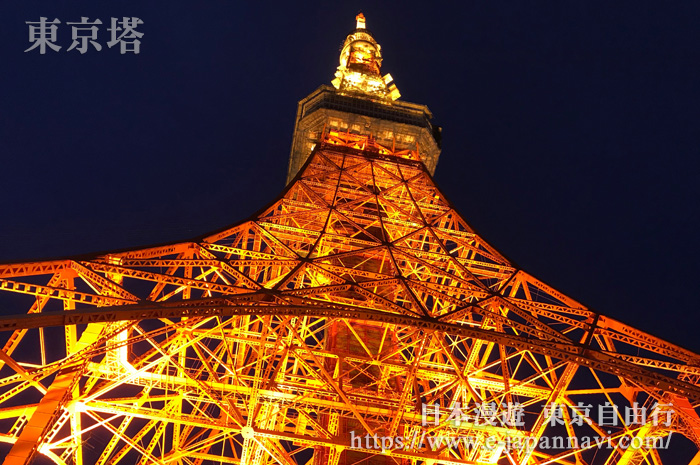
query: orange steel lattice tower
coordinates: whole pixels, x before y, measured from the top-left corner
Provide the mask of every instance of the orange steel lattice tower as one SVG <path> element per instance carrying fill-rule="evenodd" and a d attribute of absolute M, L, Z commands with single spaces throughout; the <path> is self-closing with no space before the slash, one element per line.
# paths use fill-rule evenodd
<path fill-rule="evenodd" d="M 299 104 L 286 190 L 252 219 L 193 241 L 73 259 L 0 265 L 1 306 L 17 315 L 0 317 L 0 453 L 4 463 L 111 464 L 412 464 L 677 464 L 665 458 L 677 442 L 700 445 L 700 355 L 594 312 L 515 266 L 474 232 L 430 178 L 439 156 L 439 129 L 431 125 L 428 107 L 402 102 L 390 76 L 380 74 L 381 50 L 359 15 L 356 28 L 345 40 L 333 86 L 322 86 Z"/>

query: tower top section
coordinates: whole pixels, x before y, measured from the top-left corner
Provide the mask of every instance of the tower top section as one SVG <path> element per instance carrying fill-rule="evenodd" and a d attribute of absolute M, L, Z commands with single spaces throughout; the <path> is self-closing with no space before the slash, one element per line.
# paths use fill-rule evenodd
<path fill-rule="evenodd" d="M 350 93 L 357 93 L 376 98 L 393 101 L 399 98 L 400 94 L 389 73 L 382 77 L 380 70 L 382 61 L 381 48 L 372 35 L 366 28 L 366 20 L 363 14 L 359 13 L 356 18 L 356 29 L 349 34 L 343 44 L 339 59 L 340 63 L 332 81 L 333 86 L 341 92 Z"/>
<path fill-rule="evenodd" d="M 355 141 L 362 146 L 371 146 L 390 157 L 401 153 L 412 153 L 411 158 L 422 162 L 430 174 L 433 174 L 440 154 L 441 128 L 431 123 L 432 115 L 427 106 L 399 100 L 400 94 L 389 74 L 381 75 L 382 58 L 381 47 L 367 29 L 365 16 L 361 13 L 356 16 L 356 28 L 348 34 L 341 47 L 338 67 L 331 85 L 323 85 L 299 102 L 296 119 L 288 169 L 287 183 L 291 182 L 304 165 L 315 148 L 328 141 Z"/>

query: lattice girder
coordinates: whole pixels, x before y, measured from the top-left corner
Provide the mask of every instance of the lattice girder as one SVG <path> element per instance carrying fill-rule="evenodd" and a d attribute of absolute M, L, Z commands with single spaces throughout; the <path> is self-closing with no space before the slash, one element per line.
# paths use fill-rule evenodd
<path fill-rule="evenodd" d="M 0 318 L 4 346 L 0 356 L 0 442 L 8 464 L 24 463 L 41 454 L 57 463 L 279 463 L 283 464 L 354 463 L 373 457 L 374 463 L 480 464 L 485 463 L 661 463 L 664 451 L 599 449 L 587 444 L 554 452 L 538 447 L 450 447 L 434 450 L 418 441 L 390 451 L 351 444 L 350 432 L 382 436 L 464 438 L 483 445 L 490 438 L 544 438 L 561 430 L 550 424 L 545 404 L 566 405 L 568 415 L 584 404 L 649 405 L 672 418 L 671 426 L 645 424 L 611 427 L 592 422 L 566 426 L 565 437 L 607 436 L 614 445 L 625 435 L 663 440 L 676 431 L 697 443 L 700 361 L 697 354 L 596 313 L 517 268 L 474 232 L 437 188 L 419 159 L 407 152 L 397 154 L 371 140 L 334 133 L 316 149 L 292 185 L 257 217 L 195 241 L 77 259 L 0 265 L 0 295 L 16 315 Z M 444 415 L 457 405 L 469 411 L 477 404 L 492 404 L 499 418 L 513 402 L 525 406 L 524 426 L 478 424 L 475 419 L 422 425 L 424 404 L 438 405 Z"/>

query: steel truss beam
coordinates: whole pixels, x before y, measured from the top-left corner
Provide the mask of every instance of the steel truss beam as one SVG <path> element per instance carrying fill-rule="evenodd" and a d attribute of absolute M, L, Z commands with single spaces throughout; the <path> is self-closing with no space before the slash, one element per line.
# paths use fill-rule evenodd
<path fill-rule="evenodd" d="M 283 194 L 252 219 L 191 242 L 63 260 L 0 265 L 0 296 L 13 314 L 0 317 L 0 449 L 8 465 L 24 464 L 41 454 L 57 463 L 89 464 L 146 463 L 207 464 L 211 463 L 308 465 L 326 463 L 430 464 L 663 463 L 664 450 L 609 450 L 583 446 L 561 453 L 540 446 L 506 444 L 509 439 L 546 438 L 564 431 L 570 437 L 609 436 L 611 445 L 623 444 L 624 438 L 666 438 L 677 432 L 700 444 L 700 355 L 596 313 L 516 267 L 474 232 L 438 189 L 415 154 L 382 147 L 370 138 L 330 132 Z M 629 408 L 641 405 L 669 420 L 668 424 L 606 425 L 596 419 L 563 425 L 553 421 L 546 404 L 563 406 L 568 424 L 590 405 L 607 403 Z M 364 441 L 368 435 L 409 438 L 409 445 L 383 451 Z M 518 427 L 502 420 L 515 404 L 524 407 L 524 424 Z M 435 448 L 425 442 L 438 437 L 463 442 Z M 490 423 L 474 417 L 482 405 L 493 409 Z M 463 409 L 464 417 L 446 421 L 455 408 Z M 350 434 L 363 437 L 358 446 Z M 485 447 L 491 437 L 497 447 Z"/>

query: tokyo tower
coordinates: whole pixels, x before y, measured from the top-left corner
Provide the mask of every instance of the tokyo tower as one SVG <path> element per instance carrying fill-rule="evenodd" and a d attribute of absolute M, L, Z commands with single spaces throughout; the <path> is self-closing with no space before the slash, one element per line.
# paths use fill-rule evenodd
<path fill-rule="evenodd" d="M 192 241 L 69 259 L 0 265 L 0 462 L 5 465 L 36 463 L 74 464 L 411 465 L 679 464 L 672 456 L 677 444 L 700 449 L 700 355 L 588 309 L 514 265 L 477 234 L 439 190 L 432 178 L 440 152 L 441 134 L 426 106 L 402 101 L 390 74 L 381 75 L 382 52 L 360 13 L 355 28 L 344 41 L 335 78 L 299 102 L 288 172 L 288 183 L 281 195 L 251 218 Z M 689 463 L 700 465 L 700 451 Z"/>

